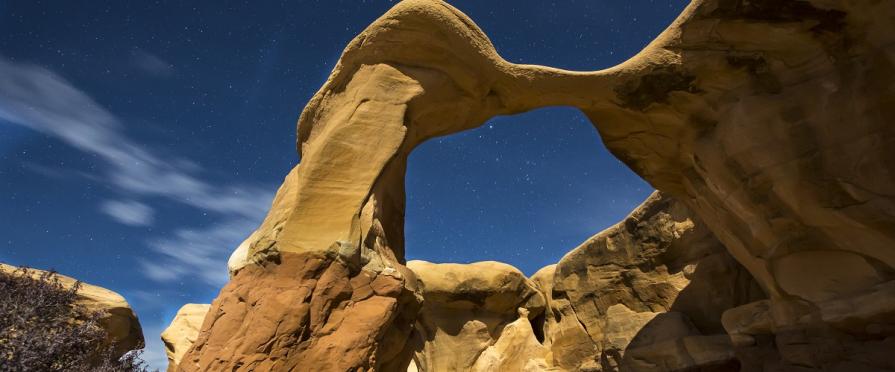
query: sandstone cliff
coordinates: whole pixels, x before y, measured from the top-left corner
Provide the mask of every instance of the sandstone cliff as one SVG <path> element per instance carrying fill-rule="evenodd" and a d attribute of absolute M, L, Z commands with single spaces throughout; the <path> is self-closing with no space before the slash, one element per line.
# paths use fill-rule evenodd
<path fill-rule="evenodd" d="M 488 118 L 552 105 L 576 106 L 590 117 L 609 150 L 657 189 L 678 200 L 702 220 L 726 250 L 755 280 L 768 299 L 738 306 L 742 293 L 703 308 L 685 300 L 678 305 L 679 293 L 688 279 L 693 286 L 700 266 L 740 278 L 738 266 L 716 255 L 715 264 L 698 264 L 687 280 L 687 258 L 639 273 L 631 268 L 656 264 L 647 245 L 642 258 L 606 254 L 617 246 L 611 233 L 593 242 L 585 257 L 557 264 L 553 283 L 558 315 L 565 309 L 597 323 L 575 329 L 556 321 L 594 346 L 601 365 L 623 364 L 633 349 L 653 353 L 650 344 L 684 347 L 691 360 L 700 358 L 690 340 L 701 348 L 717 344 L 711 336 L 721 331 L 714 316 L 726 306 L 737 306 L 722 315 L 723 328 L 730 334 L 745 370 L 854 368 L 893 368 L 887 351 L 892 342 L 895 303 L 890 301 L 895 276 L 895 1 L 779 0 L 780 1 L 694 0 L 673 24 L 641 52 L 617 67 L 588 73 L 506 62 L 496 52 L 485 34 L 463 13 L 440 0 L 403 0 L 350 42 L 328 80 L 310 101 L 298 121 L 298 148 L 302 161 L 285 179 L 264 222 L 232 255 L 232 279 L 213 304 L 195 346 L 184 356 L 181 369 L 289 368 L 314 365 L 323 370 L 402 370 L 409 365 L 414 346 L 407 342 L 416 322 L 421 296 L 413 273 L 404 266 L 403 180 L 408 155 L 419 142 L 481 125 Z M 613 335 L 631 333 L 603 314 L 626 314 L 652 324 L 659 315 L 643 316 L 646 311 L 677 316 L 676 334 L 682 337 L 639 341 Z M 595 302 L 583 287 L 601 281 L 574 262 L 596 262 L 619 292 L 601 293 Z M 582 353 L 552 342 L 554 357 Z"/>

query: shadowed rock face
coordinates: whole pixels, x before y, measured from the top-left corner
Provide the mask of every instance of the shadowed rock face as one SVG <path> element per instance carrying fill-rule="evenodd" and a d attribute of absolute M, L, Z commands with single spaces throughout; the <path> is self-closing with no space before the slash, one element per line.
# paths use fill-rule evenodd
<path fill-rule="evenodd" d="M 682 204 L 657 192 L 618 224 L 594 236 L 570 252 L 557 264 L 546 267 L 528 279 L 512 266 L 495 262 L 481 262 L 469 264 L 435 264 L 413 260 L 407 265 L 416 274 L 424 302 L 416 323 L 412 341 L 415 345 L 414 366 L 420 371 L 680 371 L 688 370 L 728 371 L 736 367 L 735 350 L 722 325 L 722 315 L 727 309 L 762 299 L 764 294 L 744 268 L 735 262 L 705 225 Z"/>
<path fill-rule="evenodd" d="M 723 246 L 698 218 L 680 202 L 656 192 L 621 222 L 595 235 L 564 256 L 558 264 L 545 267 L 531 278 L 545 296 L 548 304 L 544 323 L 545 345 L 551 350 L 547 364 L 564 371 L 636 371 L 731 370 L 735 364 L 734 348 L 722 325 L 722 315 L 727 309 L 762 299 L 764 295 L 750 274 L 726 252 Z"/>
<path fill-rule="evenodd" d="M 895 269 L 895 146 L 895 83 L 895 32 L 895 2 L 828 0 L 694 0 L 681 16 L 643 51 L 621 65 L 597 72 L 576 72 L 505 62 L 473 22 L 453 7 L 437 0 L 406 0 L 378 19 L 349 44 L 328 80 L 307 105 L 298 123 L 298 149 L 303 160 L 286 178 L 265 221 L 234 254 L 229 266 L 236 275 L 217 300 L 183 369 L 248 368 L 246 363 L 293 363 L 286 360 L 331 362 L 323 354 L 352 349 L 343 367 L 375 369 L 386 363 L 409 364 L 410 353 L 399 336 L 412 327 L 419 305 L 405 279 L 399 295 L 354 301 L 343 292 L 322 294 L 329 304 L 319 309 L 322 319 L 296 318 L 290 331 L 313 329 L 304 348 L 281 350 L 281 324 L 269 315 L 285 316 L 278 307 L 307 305 L 310 297 L 287 297 L 264 287 L 313 290 L 326 272 L 353 280 L 359 275 L 375 278 L 391 273 L 412 275 L 403 265 L 404 174 L 408 155 L 423 140 L 479 126 L 490 117 L 554 105 L 577 106 L 592 120 L 609 150 L 655 187 L 682 202 L 700 218 L 770 297 L 767 301 L 733 311 L 723 324 L 743 350 L 778 350 L 784 363 L 817 368 L 836 362 L 804 347 L 820 339 L 884 339 L 890 334 L 895 305 L 887 301 L 871 301 L 889 292 Z M 341 317 L 331 318 L 332 306 L 351 309 L 364 301 L 379 314 L 358 329 L 346 330 Z M 224 334 L 255 340 L 224 349 Z M 291 261 L 322 260 L 312 269 Z M 222 307 L 239 305 L 240 313 L 224 312 Z M 248 290 L 256 301 L 241 302 Z M 867 307 L 854 307 L 855 301 L 870 301 Z M 227 322 L 209 320 L 227 313 Z M 384 329 L 402 329 L 388 337 Z M 880 363 L 866 357 L 857 363 Z"/>

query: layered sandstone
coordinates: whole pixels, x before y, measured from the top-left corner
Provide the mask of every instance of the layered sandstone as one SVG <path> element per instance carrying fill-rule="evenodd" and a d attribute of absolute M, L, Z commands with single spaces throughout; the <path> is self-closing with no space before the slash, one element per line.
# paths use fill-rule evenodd
<path fill-rule="evenodd" d="M 895 157 L 891 150 L 895 142 L 895 70 L 894 2 L 882 1 L 808 0 L 753 1 L 739 0 L 694 0 L 674 23 L 641 52 L 618 66 L 596 72 L 571 72 L 547 67 L 511 64 L 499 56 L 484 33 L 460 11 L 438 0 L 405 0 L 377 20 L 350 43 L 327 81 L 303 110 L 297 131 L 301 163 L 287 176 L 264 223 L 239 248 L 230 261 L 233 278 L 215 303 L 184 369 L 227 368 L 312 362 L 332 367 L 375 368 L 408 364 L 411 354 L 402 339 L 415 323 L 418 296 L 403 262 L 404 171 L 409 153 L 423 140 L 479 126 L 488 118 L 556 104 L 580 108 L 593 122 L 610 151 L 659 190 L 681 201 L 696 214 L 770 298 L 730 310 L 722 325 L 733 334 L 740 355 L 759 362 L 754 368 L 886 368 L 885 346 L 891 341 L 895 308 L 883 299 L 895 277 Z M 666 311 L 675 305 L 668 293 L 681 287 L 681 275 L 672 269 L 644 276 L 630 271 L 632 283 L 644 283 L 649 298 L 633 301 L 618 293 L 619 307 L 595 305 L 587 312 Z M 392 274 L 401 285 L 392 295 L 364 297 L 350 284 Z M 365 324 L 350 324 L 344 319 L 358 306 L 367 306 Z M 350 360 L 341 366 L 325 358 L 333 351 L 344 352 Z M 572 297 L 576 283 L 559 279 L 558 283 Z M 555 276 L 575 271 L 559 263 Z M 604 339 L 589 329 L 584 333 L 593 341 Z M 241 340 L 228 346 L 223 340 L 232 337 Z M 623 269 L 635 261 L 613 263 Z M 692 325 L 702 333 L 697 316 Z M 284 327 L 278 317 L 291 319 Z"/>
<path fill-rule="evenodd" d="M 171 323 L 161 334 L 161 339 L 165 345 L 166 353 L 168 360 L 168 371 L 176 371 L 177 367 L 186 351 L 192 347 L 198 336 L 200 328 L 210 308 L 210 304 L 186 304 L 179 309 Z"/>
<path fill-rule="evenodd" d="M 495 262 L 480 262 L 469 264 L 435 264 L 423 261 L 410 261 L 407 266 L 416 274 L 424 302 L 415 326 L 413 341 L 416 345 L 414 364 L 419 371 L 522 371 L 525 367 L 532 368 L 545 365 L 544 360 L 547 350 L 537 339 L 531 323 L 537 319 L 542 319 L 546 303 L 544 297 L 536 288 L 518 269 L 506 264 Z"/>
<path fill-rule="evenodd" d="M 597 234 L 570 252 L 558 264 L 545 267 L 531 278 L 546 296 L 548 304 L 544 326 L 545 344 L 552 351 L 547 363 L 563 370 L 638 371 L 729 370 L 735 363 L 734 349 L 722 326 L 722 315 L 725 310 L 763 298 L 764 294 L 746 270 L 734 261 L 715 237 L 682 203 L 656 192 L 621 222 Z"/>
<path fill-rule="evenodd" d="M 136 315 L 123 296 L 105 288 L 82 282 L 64 275 L 56 274 L 60 284 L 64 287 L 70 289 L 78 283 L 76 303 L 84 307 L 87 312 L 100 314 L 99 324 L 107 334 L 107 341 L 112 347 L 112 351 L 117 355 L 122 355 L 127 352 L 143 347 L 144 343 L 142 328 Z M 0 263 L 0 272 L 11 274 L 19 268 L 13 266 Z M 28 271 L 33 278 L 39 278 L 45 271 L 29 268 Z"/>
<path fill-rule="evenodd" d="M 413 341 L 416 345 L 413 368 L 419 371 L 557 371 L 728 371 L 737 367 L 735 349 L 722 325 L 722 315 L 728 309 L 761 300 L 765 295 L 750 274 L 731 257 L 705 225 L 680 202 L 656 192 L 621 222 L 595 235 L 570 252 L 557 264 L 546 267 L 528 279 L 512 266 L 495 262 L 480 262 L 469 264 L 436 264 L 413 260 L 406 265 L 417 275 L 417 286 L 423 297 L 423 306 L 415 325 Z"/>

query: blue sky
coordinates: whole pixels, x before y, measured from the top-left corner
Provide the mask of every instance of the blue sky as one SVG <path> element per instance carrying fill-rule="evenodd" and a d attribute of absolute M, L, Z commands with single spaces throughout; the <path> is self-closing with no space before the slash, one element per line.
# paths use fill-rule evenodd
<path fill-rule="evenodd" d="M 232 249 L 258 225 L 284 175 L 299 161 L 294 148 L 294 125 L 302 107 L 325 80 L 347 42 L 394 3 L 389 1 L 195 2 L 53 2 L 0 0 L 0 222 L 0 262 L 58 271 L 122 293 L 138 312 L 150 347 L 146 356 L 157 368 L 164 368 L 164 353 L 157 336 L 184 302 L 210 302 L 226 280 L 225 262 Z M 651 188 L 606 152 L 590 122 L 571 108 L 546 108 L 523 114 L 492 119 L 479 129 L 429 141 L 412 153 L 407 176 L 407 258 L 440 262 L 505 261 L 529 273 L 555 261 L 587 237 L 616 222 L 651 192 Z M 504 58 L 517 63 L 544 64 L 573 70 L 592 70 L 613 66 L 636 53 L 672 21 L 686 3 L 682 1 L 464 1 L 451 2 L 469 15 L 487 32 Z"/>

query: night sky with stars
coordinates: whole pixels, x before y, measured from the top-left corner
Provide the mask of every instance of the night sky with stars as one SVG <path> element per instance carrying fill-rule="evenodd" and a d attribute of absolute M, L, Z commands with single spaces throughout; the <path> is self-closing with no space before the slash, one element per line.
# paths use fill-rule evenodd
<path fill-rule="evenodd" d="M 326 79 L 345 45 L 395 1 L 324 0 L 318 1 L 68 1 L 0 0 L 0 262 L 57 271 L 122 293 L 137 311 L 149 346 L 144 357 L 161 370 L 167 365 L 159 335 L 182 303 L 209 303 L 227 279 L 226 260 L 233 249 L 260 223 L 281 180 L 299 160 L 295 150 L 295 123 L 304 105 Z M 407 174 L 406 258 L 442 262 L 504 261 L 529 274 L 556 261 L 583 240 L 620 220 L 653 189 L 607 152 L 592 124 L 576 109 L 558 107 L 492 119 L 480 128 L 425 142 L 411 156 Z M 572 70 L 595 70 L 610 67 L 636 54 L 678 15 L 687 3 L 681 0 L 455 1 L 450 2 L 471 17 L 490 37 L 500 54 L 510 62 L 547 65 Z"/>

